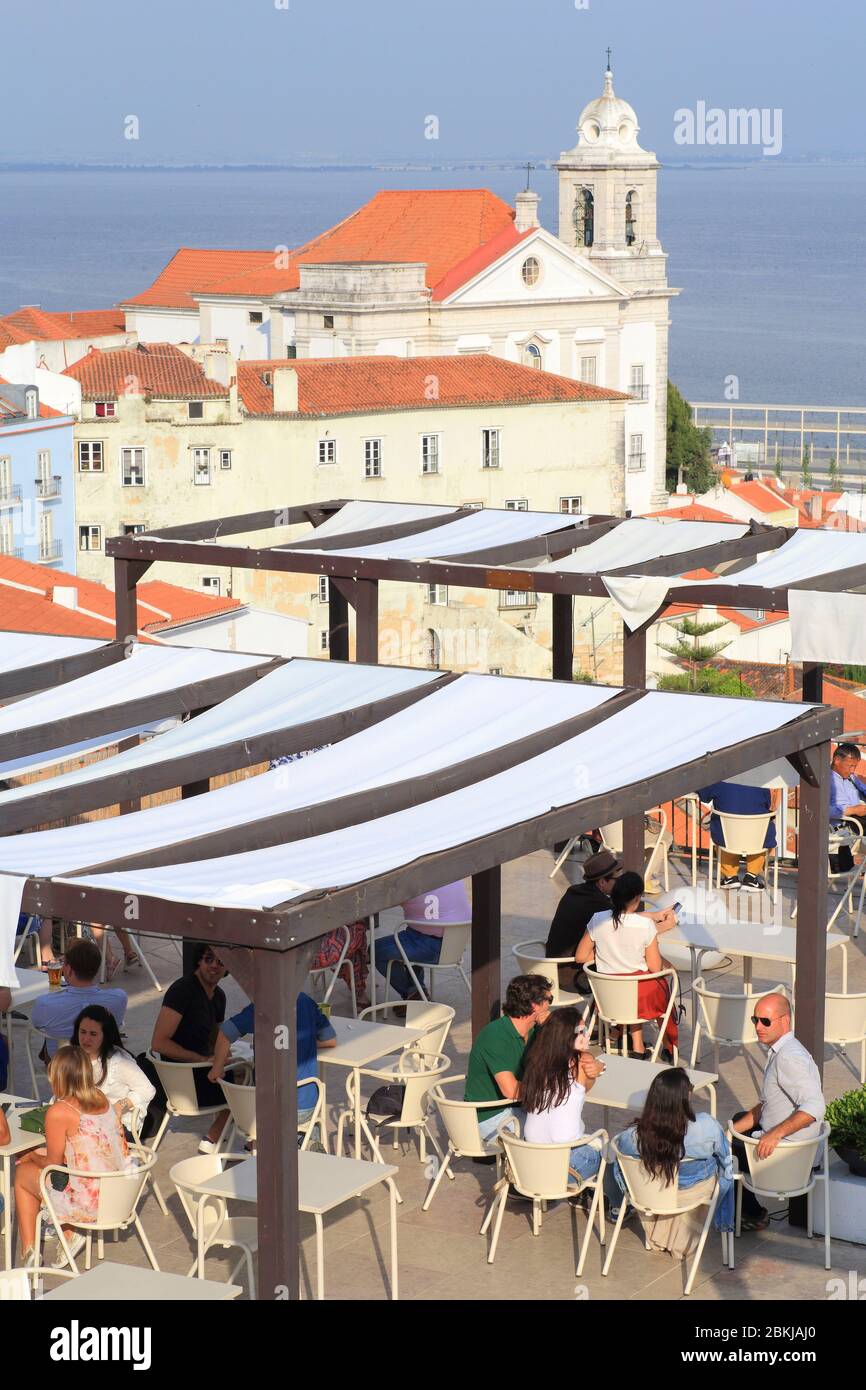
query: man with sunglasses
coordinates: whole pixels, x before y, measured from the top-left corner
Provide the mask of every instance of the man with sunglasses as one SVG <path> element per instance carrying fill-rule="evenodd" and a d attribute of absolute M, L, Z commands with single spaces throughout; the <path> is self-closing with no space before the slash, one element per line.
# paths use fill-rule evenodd
<path fill-rule="evenodd" d="M 806 1140 L 818 1137 L 826 1107 L 817 1066 L 811 1055 L 793 1034 L 789 1000 L 781 993 L 770 993 L 757 1000 L 752 1020 L 758 1040 L 768 1051 L 759 1102 L 748 1111 L 733 1116 L 732 1129 L 739 1133 L 762 1135 L 756 1151 L 759 1158 L 768 1158 L 780 1143 L 788 1139 Z M 768 1224 L 768 1212 L 758 1202 L 754 1195 L 744 1188 L 742 1205 L 744 1229 L 763 1230 Z M 748 1172 L 745 1147 L 734 1139 L 732 1145 L 742 1171 Z"/>

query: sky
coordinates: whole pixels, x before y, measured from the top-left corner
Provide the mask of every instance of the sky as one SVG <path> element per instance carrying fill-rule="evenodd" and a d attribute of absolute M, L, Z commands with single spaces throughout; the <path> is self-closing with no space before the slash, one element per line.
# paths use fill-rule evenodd
<path fill-rule="evenodd" d="M 862 57 L 866 43 L 866 9 L 861 0 L 569 0 L 144 0 L 87 0 L 28 6 L 2 0 L 4 122 L 0 128 L 0 161 L 203 162 L 253 163 L 303 159 L 443 161 L 476 157 L 552 158 L 575 143 L 576 120 L 583 104 L 601 91 L 606 45 L 612 46 L 616 90 L 637 108 L 643 146 L 678 158 L 730 153 L 704 146 L 686 150 L 674 142 L 675 111 L 698 106 L 782 110 L 782 157 L 864 154 Z"/>

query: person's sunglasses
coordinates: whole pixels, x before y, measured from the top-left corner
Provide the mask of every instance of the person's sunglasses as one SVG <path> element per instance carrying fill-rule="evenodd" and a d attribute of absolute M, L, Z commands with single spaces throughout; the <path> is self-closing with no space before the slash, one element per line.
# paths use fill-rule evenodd
<path fill-rule="evenodd" d="M 776 1020 L 767 1017 L 759 1016 L 752 1016 L 751 1021 L 754 1026 L 759 1024 L 765 1027 L 771 1026 Z M 788 1015 L 784 1014 L 779 1016 L 779 1018 L 783 1018 Z"/>

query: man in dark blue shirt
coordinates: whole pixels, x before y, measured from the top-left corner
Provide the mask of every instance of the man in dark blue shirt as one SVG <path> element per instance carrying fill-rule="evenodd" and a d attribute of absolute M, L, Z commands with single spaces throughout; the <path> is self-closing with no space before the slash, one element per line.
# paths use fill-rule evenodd
<path fill-rule="evenodd" d="M 763 842 L 764 849 L 746 855 L 746 868 L 741 885 L 739 877 L 740 854 L 725 849 L 725 836 L 719 816 L 713 813 L 710 823 L 710 831 L 713 842 L 718 846 L 721 870 L 721 887 L 726 888 L 741 887 L 751 891 L 763 891 L 766 887 L 764 874 L 767 855 L 765 850 L 776 846 L 775 823 L 769 819 Z M 713 812 L 747 815 L 769 814 L 772 808 L 771 790 L 763 787 L 743 785 L 731 782 L 717 782 L 699 790 L 698 794 L 703 802 L 712 802 Z"/>

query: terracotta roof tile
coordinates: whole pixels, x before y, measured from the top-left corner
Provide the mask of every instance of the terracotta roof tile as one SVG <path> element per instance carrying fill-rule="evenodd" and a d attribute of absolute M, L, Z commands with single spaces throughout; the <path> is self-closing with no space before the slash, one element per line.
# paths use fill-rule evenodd
<path fill-rule="evenodd" d="M 64 312 L 45 311 L 35 306 L 25 306 L 0 318 L 0 350 L 13 343 L 22 343 L 32 341 L 57 341 L 116 335 L 125 333 L 125 315 L 121 309 Z"/>
<path fill-rule="evenodd" d="M 628 401 L 627 395 L 534 369 L 483 353 L 464 356 L 401 358 L 380 356 L 333 359 L 307 359 L 237 362 L 239 397 L 249 415 L 273 414 L 273 387 L 264 378 L 280 368 L 297 372 L 299 414 L 324 416 L 365 411 L 436 408 L 501 403 Z M 431 377 L 436 379 L 436 396 L 431 400 Z"/>
<path fill-rule="evenodd" d="M 94 349 L 63 372 L 81 383 L 83 399 L 116 399 L 130 392 L 130 385 L 137 385 L 137 393 L 161 399 L 198 399 L 206 397 L 228 398 L 228 388 L 206 376 L 202 367 L 178 347 L 167 343 L 149 343 L 130 348 Z"/>
<path fill-rule="evenodd" d="M 195 304 L 191 291 L 203 291 L 234 275 L 252 270 L 263 272 L 274 267 L 275 254 L 273 250 L 246 250 L 208 249 L 184 247 L 178 250 L 167 265 L 145 291 L 124 301 L 122 305 L 134 305 L 194 309 Z"/>
<path fill-rule="evenodd" d="M 721 511 L 713 509 L 692 501 L 682 506 L 660 510 L 643 514 L 647 516 L 666 519 L 693 520 L 736 523 L 739 519 Z"/>

